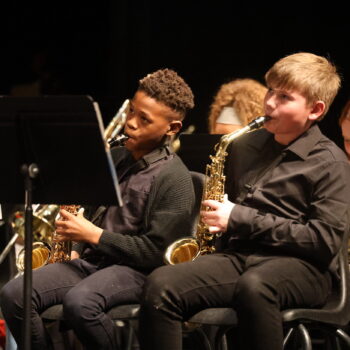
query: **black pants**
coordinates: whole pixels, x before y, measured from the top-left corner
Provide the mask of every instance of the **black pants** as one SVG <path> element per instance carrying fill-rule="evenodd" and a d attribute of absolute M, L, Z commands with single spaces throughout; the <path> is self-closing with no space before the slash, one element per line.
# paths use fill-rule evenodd
<path fill-rule="evenodd" d="M 331 278 L 329 273 L 322 273 L 311 265 L 299 259 L 288 257 L 275 257 L 215 254 L 200 257 L 193 262 L 161 267 L 152 272 L 146 281 L 140 319 L 140 334 L 141 350 L 180 350 L 182 346 L 182 321 L 187 319 L 200 310 L 211 307 L 233 307 L 237 312 L 239 322 L 238 326 L 239 344 L 235 347 L 243 350 L 258 349 L 281 350 L 283 341 L 283 330 L 280 310 L 300 306 L 316 306 L 324 303 L 331 290 Z"/>
<path fill-rule="evenodd" d="M 52 305 L 63 303 L 65 320 L 68 320 L 82 344 L 88 349 L 115 349 L 115 325 L 105 312 L 113 306 L 121 304 L 139 302 L 140 296 L 145 279 L 145 275 L 126 266 L 113 265 L 100 269 L 92 264 L 80 259 L 76 259 L 66 263 L 58 263 L 48 265 L 33 271 L 33 294 L 32 299 L 33 307 L 31 316 L 32 338 L 32 348 L 41 350 L 49 348 L 49 341 L 42 321 L 39 314 Z M 0 301 L 5 320 L 18 344 L 22 349 L 21 327 L 23 322 L 23 278 L 19 277 L 8 282 L 1 291 Z"/>

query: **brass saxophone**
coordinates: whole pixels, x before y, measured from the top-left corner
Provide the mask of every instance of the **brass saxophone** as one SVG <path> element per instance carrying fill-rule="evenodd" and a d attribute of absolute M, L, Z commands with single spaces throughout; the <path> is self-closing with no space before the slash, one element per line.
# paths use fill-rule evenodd
<path fill-rule="evenodd" d="M 52 242 L 51 255 L 48 263 L 52 263 L 68 261 L 70 260 L 70 258 L 72 247 L 72 241 L 68 240 L 69 241 L 58 242 L 57 238 L 56 230 L 53 234 Z M 79 205 L 61 205 L 59 209 L 63 209 L 76 216 L 81 206 Z M 62 216 L 58 219 L 63 220 Z"/>
<path fill-rule="evenodd" d="M 263 116 L 257 118 L 246 126 L 229 134 L 223 135 L 219 143 L 215 146 L 216 156 L 210 156 L 211 164 L 207 164 L 205 180 L 203 191 L 202 202 L 209 199 L 223 202 L 224 198 L 225 177 L 224 172 L 224 165 L 227 154 L 226 150 L 229 144 L 234 140 L 246 133 L 260 128 L 270 117 Z M 171 244 L 167 249 L 164 256 L 165 263 L 173 265 L 181 262 L 192 261 L 200 255 L 211 253 L 215 251 L 214 241 L 218 234 L 213 234 L 209 232 L 208 225 L 199 220 L 195 237 L 188 237 L 180 239 Z M 201 205 L 201 211 L 207 211 L 211 209 L 206 206 Z"/>
<path fill-rule="evenodd" d="M 116 114 L 112 119 L 106 128 L 104 132 L 104 138 L 109 146 L 110 147 L 119 146 L 123 144 L 129 137 L 123 134 L 119 135 L 123 129 L 125 124 L 128 112 L 130 107 L 130 103 L 129 99 L 126 99 Z"/>
<path fill-rule="evenodd" d="M 76 216 L 80 206 L 78 205 L 63 205 L 59 206 L 54 204 L 49 205 L 40 205 L 39 209 L 33 215 L 33 230 L 35 242 L 32 247 L 32 268 L 35 269 L 50 263 L 61 262 L 70 260 L 71 247 L 72 241 L 58 242 L 56 238 L 56 234 L 54 226 L 55 221 L 60 209 L 64 209 Z M 129 111 L 130 101 L 126 99 L 116 114 L 112 119 L 106 128 L 103 135 L 104 139 L 109 147 L 120 146 L 130 137 L 120 133 L 124 127 L 128 111 Z M 19 211 L 13 214 L 12 225 L 13 229 L 20 237 L 24 238 L 24 213 Z M 24 271 L 24 256 L 25 252 L 24 248 L 19 253 L 16 262 L 17 267 L 20 273 Z"/>
<path fill-rule="evenodd" d="M 34 242 L 32 248 L 32 268 L 36 269 L 50 263 L 69 261 L 71 252 L 72 242 L 70 241 L 58 242 L 56 232 L 54 229 L 54 223 L 60 209 L 64 209 L 74 215 L 77 215 L 80 205 L 43 205 L 34 216 L 33 223 L 34 232 L 42 232 L 43 225 L 45 225 L 46 235 L 42 241 Z M 19 253 L 15 263 L 19 272 L 24 272 L 24 261 L 25 249 L 23 248 Z M 20 225 L 20 229 L 22 229 L 24 225 Z"/>

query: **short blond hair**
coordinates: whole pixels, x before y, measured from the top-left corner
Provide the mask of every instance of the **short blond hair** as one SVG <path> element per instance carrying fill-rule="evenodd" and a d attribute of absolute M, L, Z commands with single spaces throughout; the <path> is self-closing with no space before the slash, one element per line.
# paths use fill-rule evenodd
<path fill-rule="evenodd" d="M 342 110 L 342 111 L 341 115 L 339 119 L 339 125 L 341 126 L 344 120 L 346 119 L 350 121 L 350 100 L 348 100 L 346 104 Z"/>
<path fill-rule="evenodd" d="M 210 107 L 210 113 L 208 118 L 209 126 L 209 132 L 213 132 L 215 127 L 216 121 L 224 107 L 233 107 L 240 119 L 242 126 L 246 125 L 251 121 L 264 113 L 264 98 L 268 89 L 264 85 L 253 79 L 246 78 L 244 79 L 236 79 L 228 83 L 222 85 L 214 98 L 214 100 Z"/>
<path fill-rule="evenodd" d="M 268 86 L 271 87 L 297 91 L 305 97 L 309 106 L 320 100 L 325 103 L 325 109 L 323 113 L 317 120 L 321 120 L 327 112 L 335 97 L 341 85 L 341 80 L 334 64 L 324 57 L 305 52 L 301 52 L 284 57 L 276 62 L 265 75 L 265 79 Z"/>

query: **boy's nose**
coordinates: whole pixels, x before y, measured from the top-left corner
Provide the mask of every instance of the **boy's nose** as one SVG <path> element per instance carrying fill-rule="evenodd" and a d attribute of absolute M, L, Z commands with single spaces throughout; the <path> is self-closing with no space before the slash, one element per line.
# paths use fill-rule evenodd
<path fill-rule="evenodd" d="M 137 129 L 137 125 L 136 118 L 132 117 L 128 117 L 126 123 L 127 126 L 132 129 Z"/>
<path fill-rule="evenodd" d="M 266 111 L 270 110 L 275 108 L 276 106 L 275 100 L 273 96 L 271 96 L 265 99 L 265 106 Z"/>

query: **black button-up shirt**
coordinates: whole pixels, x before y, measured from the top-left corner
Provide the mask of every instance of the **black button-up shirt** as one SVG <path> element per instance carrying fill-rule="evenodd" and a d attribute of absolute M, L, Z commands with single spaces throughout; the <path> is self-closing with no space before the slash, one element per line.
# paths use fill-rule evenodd
<path fill-rule="evenodd" d="M 228 182 L 225 187 L 230 200 L 237 203 L 231 213 L 227 233 L 222 237 L 230 251 L 293 256 L 306 260 L 323 269 L 327 269 L 340 248 L 344 231 L 348 226 L 348 212 L 350 204 L 350 166 L 343 151 L 321 133 L 317 125 L 313 125 L 309 130 L 287 146 L 279 145 L 271 134 L 264 129 L 246 135 L 236 140 L 231 149 L 231 155 L 228 161 Z"/>
<path fill-rule="evenodd" d="M 116 166 L 119 181 L 120 191 L 122 195 L 123 203 L 123 207 L 110 206 L 107 211 L 100 226 L 104 229 L 111 232 L 118 232 L 131 235 L 137 235 L 142 228 L 141 224 L 143 219 L 145 205 L 152 185 L 154 180 L 163 167 L 164 163 L 172 160 L 174 156 L 167 147 L 160 147 L 136 161 L 126 149 L 117 149 L 118 153 L 113 157 L 117 157 Z"/>

